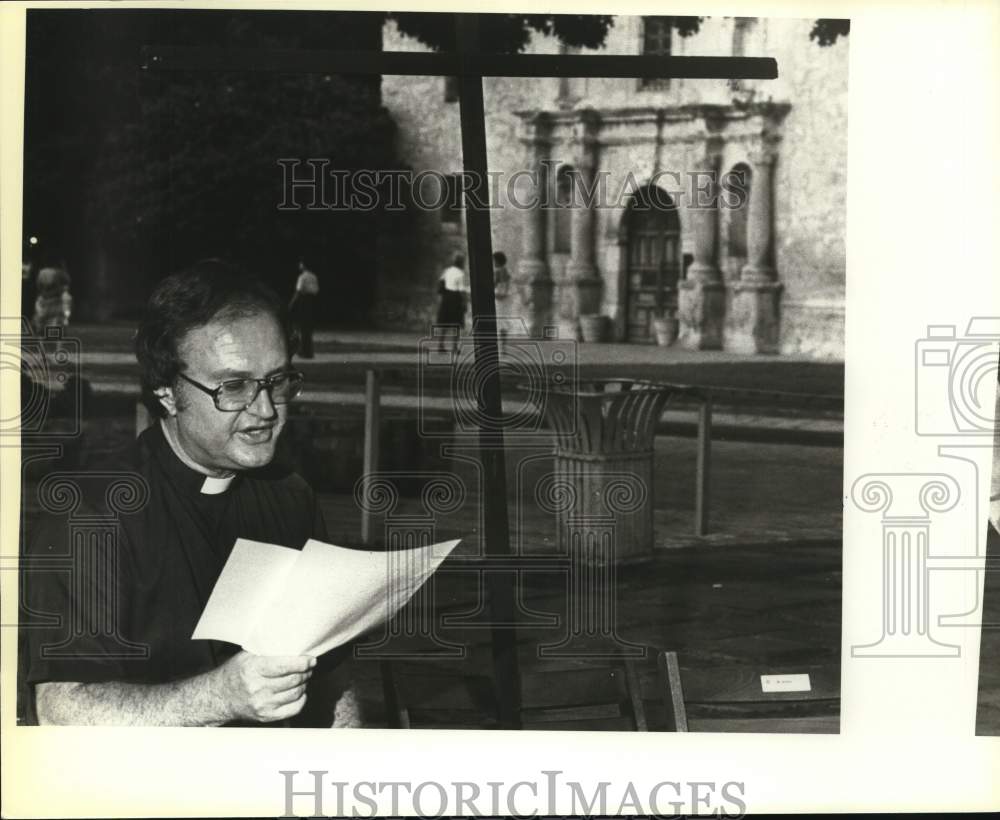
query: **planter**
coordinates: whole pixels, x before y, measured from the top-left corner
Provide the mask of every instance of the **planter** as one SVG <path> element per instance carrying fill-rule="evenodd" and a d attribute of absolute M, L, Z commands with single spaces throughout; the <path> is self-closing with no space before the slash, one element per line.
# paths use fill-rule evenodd
<path fill-rule="evenodd" d="M 675 342 L 678 336 L 679 330 L 679 322 L 677 318 L 673 316 L 657 318 L 653 319 L 653 328 L 658 346 L 669 346 Z"/>
<path fill-rule="evenodd" d="M 581 337 L 584 342 L 603 342 L 607 340 L 608 330 L 608 317 L 597 314 L 584 314 L 579 317 L 579 322 Z"/>

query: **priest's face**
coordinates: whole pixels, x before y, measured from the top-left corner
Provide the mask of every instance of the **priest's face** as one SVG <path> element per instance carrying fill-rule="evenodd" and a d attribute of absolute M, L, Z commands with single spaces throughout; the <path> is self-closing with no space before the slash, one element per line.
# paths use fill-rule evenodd
<path fill-rule="evenodd" d="M 237 471 L 264 466 L 273 459 L 278 438 L 287 419 L 287 404 L 275 406 L 267 390 L 261 390 L 251 405 L 240 412 L 225 412 L 217 409 L 211 396 L 179 378 L 174 388 L 176 403 L 175 415 L 177 439 L 186 454 L 201 466 L 213 471 Z M 250 315 L 215 319 L 206 325 L 191 330 L 179 341 L 178 350 L 184 376 L 213 389 L 225 381 L 243 378 L 264 378 L 289 367 L 289 353 L 278 320 L 264 312 Z"/>

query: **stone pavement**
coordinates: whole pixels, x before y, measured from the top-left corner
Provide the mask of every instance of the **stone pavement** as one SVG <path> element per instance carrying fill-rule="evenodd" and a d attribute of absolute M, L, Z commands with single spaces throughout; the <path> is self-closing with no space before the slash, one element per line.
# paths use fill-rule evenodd
<path fill-rule="evenodd" d="M 712 418 L 718 434 L 775 440 L 802 441 L 836 445 L 843 439 L 843 363 L 782 356 L 753 356 L 715 351 L 693 351 L 644 345 L 572 343 L 568 350 L 578 366 L 579 379 L 623 377 L 705 386 L 722 390 Z M 330 406 L 356 406 L 364 404 L 364 370 L 373 368 L 383 372 L 383 407 L 415 410 L 424 358 L 419 355 L 421 336 L 415 333 L 324 331 L 317 334 L 315 359 L 295 361 L 308 378 L 302 400 Z M 69 335 L 81 340 L 80 368 L 99 394 L 136 394 L 136 366 L 130 343 L 131 324 L 115 323 L 103 326 L 81 325 L 71 327 Z M 526 340 L 516 343 L 529 346 L 523 356 L 516 350 L 500 370 L 505 386 L 505 413 L 518 410 L 517 383 L 539 376 L 534 361 L 546 362 L 546 352 Z M 450 412 L 453 406 L 446 367 L 422 373 L 427 385 L 419 399 L 420 406 L 432 412 Z M 692 434 L 696 408 L 695 404 L 669 405 L 661 420 L 661 433 Z M 744 394 L 726 397 L 726 389 L 771 391 L 758 400 Z"/>

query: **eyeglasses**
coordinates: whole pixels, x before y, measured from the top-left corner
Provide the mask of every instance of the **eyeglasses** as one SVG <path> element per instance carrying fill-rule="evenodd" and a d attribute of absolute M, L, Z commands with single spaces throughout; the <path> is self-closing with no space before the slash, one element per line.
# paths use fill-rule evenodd
<path fill-rule="evenodd" d="M 224 412 L 237 412 L 245 410 L 255 402 L 261 390 L 266 390 L 272 403 L 276 405 L 286 404 L 300 394 L 304 377 L 301 372 L 292 370 L 280 372 L 262 379 L 248 378 L 228 380 L 213 389 L 194 380 L 182 373 L 177 374 L 184 380 L 211 396 L 217 409 Z"/>

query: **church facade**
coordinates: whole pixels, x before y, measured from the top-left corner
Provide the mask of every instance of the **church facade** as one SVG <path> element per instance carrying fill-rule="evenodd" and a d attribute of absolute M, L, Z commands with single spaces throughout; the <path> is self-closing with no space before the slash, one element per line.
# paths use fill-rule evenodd
<path fill-rule="evenodd" d="M 766 81 L 515 78 L 487 78 L 484 83 L 494 249 L 505 252 L 513 282 L 508 296 L 498 303 L 498 315 L 523 322 L 533 335 L 555 325 L 561 337 L 649 343 L 666 332 L 685 348 L 842 358 L 844 341 L 846 156 L 848 43 L 845 38 L 826 48 L 809 39 L 812 20 L 761 18 L 705 18 L 699 32 L 685 39 L 656 17 L 616 17 L 601 53 L 774 56 L 780 78 Z M 408 235 L 383 244 L 378 256 L 377 320 L 388 327 L 429 328 L 435 315 L 437 278 L 453 253 L 465 249 L 464 212 L 441 196 L 434 207 L 418 208 Z M 461 139 L 456 89 L 449 77 L 383 77 L 382 98 L 399 127 L 400 151 L 412 170 L 461 187 Z M 385 50 L 424 50 L 389 23 L 382 34 Z M 561 53 L 555 39 L 535 35 L 529 49 L 537 53 Z"/>

